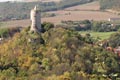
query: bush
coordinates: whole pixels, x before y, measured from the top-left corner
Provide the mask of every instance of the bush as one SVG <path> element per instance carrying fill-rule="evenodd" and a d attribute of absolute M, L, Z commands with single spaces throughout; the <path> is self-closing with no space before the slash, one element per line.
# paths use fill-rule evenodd
<path fill-rule="evenodd" d="M 49 29 L 54 28 L 54 24 L 48 22 L 44 22 L 42 25 L 42 32 L 48 31 Z"/>
<path fill-rule="evenodd" d="M 5 37 L 9 36 L 9 29 L 7 28 L 1 28 L 0 31 L 0 37 Z"/>

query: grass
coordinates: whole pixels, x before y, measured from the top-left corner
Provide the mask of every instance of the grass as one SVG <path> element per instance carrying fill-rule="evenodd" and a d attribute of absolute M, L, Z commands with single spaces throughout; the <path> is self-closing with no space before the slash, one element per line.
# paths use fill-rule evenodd
<path fill-rule="evenodd" d="M 0 22 L 0 27 L 3 27 L 5 24 L 6 23 Z"/>
<path fill-rule="evenodd" d="M 80 31 L 80 34 L 84 35 L 88 33 L 90 33 L 91 36 L 97 38 L 98 37 L 103 40 L 106 39 L 108 39 L 111 35 L 112 34 L 116 32 L 99 32 L 87 31 L 89 32 L 84 31 Z"/>

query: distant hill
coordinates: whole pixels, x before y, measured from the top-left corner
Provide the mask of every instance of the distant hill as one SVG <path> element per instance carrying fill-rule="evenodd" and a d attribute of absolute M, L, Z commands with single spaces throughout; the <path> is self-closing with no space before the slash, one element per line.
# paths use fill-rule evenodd
<path fill-rule="evenodd" d="M 5 20 L 9 19 L 7 20 L 14 19 L 24 19 L 29 18 L 29 14 L 31 9 L 36 5 L 38 5 L 41 10 L 41 11 L 45 12 L 43 11 L 51 11 L 58 10 L 66 8 L 77 5 L 87 3 L 92 1 L 90 0 L 74 0 L 76 1 L 71 0 L 67 1 L 69 0 L 65 0 L 59 3 L 53 2 L 49 2 L 43 3 L 45 2 L 27 2 L 29 3 L 23 2 L 4 2 L 0 3 L 0 19 L 4 20 L 5 18 Z"/>
<path fill-rule="evenodd" d="M 51 1 L 55 2 L 63 1 L 61 0 L 23 0 L 21 1 L 30 2 L 40 1 L 43 2 L 53 2 Z"/>
<path fill-rule="evenodd" d="M 101 9 L 107 9 L 120 10 L 120 0 L 100 0 Z"/>

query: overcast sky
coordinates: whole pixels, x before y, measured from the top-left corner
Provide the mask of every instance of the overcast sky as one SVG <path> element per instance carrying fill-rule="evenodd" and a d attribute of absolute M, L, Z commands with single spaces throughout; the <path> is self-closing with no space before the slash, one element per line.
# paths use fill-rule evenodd
<path fill-rule="evenodd" d="M 0 2 L 9 1 L 21 1 L 19 0 L 0 0 Z"/>

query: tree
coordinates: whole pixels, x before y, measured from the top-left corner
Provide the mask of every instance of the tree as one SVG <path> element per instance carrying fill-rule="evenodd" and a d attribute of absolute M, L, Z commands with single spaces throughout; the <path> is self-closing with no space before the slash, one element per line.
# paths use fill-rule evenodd
<path fill-rule="evenodd" d="M 48 31 L 49 29 L 54 28 L 54 24 L 48 22 L 44 22 L 42 25 L 42 32 Z"/>

